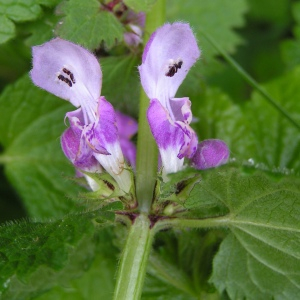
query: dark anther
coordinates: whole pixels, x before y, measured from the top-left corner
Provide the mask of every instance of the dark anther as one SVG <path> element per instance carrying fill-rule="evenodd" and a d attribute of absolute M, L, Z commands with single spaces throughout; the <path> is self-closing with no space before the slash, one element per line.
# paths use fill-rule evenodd
<path fill-rule="evenodd" d="M 63 68 L 63 72 L 67 74 L 68 75 L 70 75 L 71 72 L 67 69 L 65 68 Z"/>
<path fill-rule="evenodd" d="M 70 73 L 70 77 L 71 81 L 75 84 L 75 79 L 73 73 Z"/>
<path fill-rule="evenodd" d="M 66 68 L 62 68 L 64 69 L 62 70 L 65 74 L 69 75 L 70 78 L 73 84 L 75 84 L 76 81 L 75 80 L 73 73 Z"/>
<path fill-rule="evenodd" d="M 173 77 L 177 71 L 176 67 L 174 66 L 169 66 L 169 70 L 165 75 L 169 77 Z"/>
<path fill-rule="evenodd" d="M 70 88 L 71 86 L 72 88 L 72 82 L 67 78 L 62 75 L 58 75 L 58 79 L 68 84 Z"/>
<path fill-rule="evenodd" d="M 178 60 L 178 62 L 172 63 L 174 64 L 168 66 L 169 68 L 168 72 L 164 74 L 169 77 L 173 77 L 182 66 L 183 62 L 182 60 Z"/>

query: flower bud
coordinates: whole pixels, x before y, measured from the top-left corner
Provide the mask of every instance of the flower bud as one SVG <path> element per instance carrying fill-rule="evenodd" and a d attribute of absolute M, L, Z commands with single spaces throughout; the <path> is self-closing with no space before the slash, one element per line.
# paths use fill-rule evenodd
<path fill-rule="evenodd" d="M 198 144 L 198 147 L 195 154 L 191 160 L 194 167 L 198 169 L 202 170 L 219 166 L 224 164 L 228 161 L 230 152 L 225 142 L 221 140 L 215 139 L 209 139 L 205 140 Z"/>

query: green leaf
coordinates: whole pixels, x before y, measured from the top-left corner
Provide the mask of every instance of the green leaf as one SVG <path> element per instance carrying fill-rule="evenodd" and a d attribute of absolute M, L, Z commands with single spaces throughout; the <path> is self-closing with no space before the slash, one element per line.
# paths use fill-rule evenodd
<path fill-rule="evenodd" d="M 103 85 L 101 94 L 105 96 L 107 100 L 111 102 L 114 106 L 117 109 L 130 114 L 130 115 L 137 116 L 138 112 L 138 102 L 140 90 L 140 82 L 138 74 L 137 67 L 139 63 L 139 57 L 132 55 L 127 56 L 109 57 L 100 58 L 100 62 L 103 74 Z"/>
<path fill-rule="evenodd" d="M 57 29 L 57 34 L 61 37 L 83 46 L 92 50 L 98 48 L 103 41 L 107 48 L 110 48 L 123 39 L 123 27 L 115 16 L 110 12 L 101 9 L 99 1 L 95 0 L 91 0 L 87 2 L 84 2 L 80 0 L 70 0 L 62 4 L 61 11 L 65 16 Z"/>
<path fill-rule="evenodd" d="M 65 129 L 64 120 L 65 113 L 74 109 L 71 105 L 34 86 L 26 75 L 14 84 L 5 89 L 0 98 L 0 109 L 2 113 L 2 119 L 0 125 L 0 142 L 4 148 L 4 152 L 0 155 L 0 161 L 4 164 L 6 173 L 10 181 L 24 201 L 24 204 L 30 216 L 41 218 L 48 217 L 59 217 L 71 211 L 75 206 L 75 202 L 68 197 L 74 197 L 80 190 L 76 185 L 66 178 L 75 175 L 75 170 L 64 156 L 60 147 L 59 137 Z"/>
<path fill-rule="evenodd" d="M 295 40 L 290 40 L 284 41 L 281 45 L 281 50 L 283 58 L 284 61 L 288 69 L 291 69 L 300 64 L 300 43 L 299 39 Z"/>
<path fill-rule="evenodd" d="M 22 40 L 14 39 L 4 44 L 0 44 L 0 66 L 1 64 L 0 73 L 0 77 L 1 83 L 10 83 L 16 80 L 22 76 L 26 72 L 27 72 L 30 67 L 29 56 L 30 58 L 30 52 L 28 48 L 24 44 Z"/>
<path fill-rule="evenodd" d="M 300 163 L 299 156 L 300 140 L 299 131 L 293 126 L 278 112 L 269 105 L 258 93 L 254 93 L 251 102 L 245 108 L 245 114 L 251 127 L 251 132 L 239 142 L 244 143 L 248 138 L 255 142 L 255 150 L 252 155 L 254 163 L 265 163 L 270 169 L 274 167 L 281 169 L 285 168 L 292 169 L 296 172 L 300 172 Z M 266 89 L 287 112 L 300 124 L 300 89 L 299 85 L 300 75 L 300 69 L 299 67 L 266 85 Z"/>
<path fill-rule="evenodd" d="M 114 235 L 110 228 L 104 228 L 96 234 L 97 242 L 95 254 L 95 258 L 90 267 L 80 278 L 73 279 L 69 281 L 67 286 L 59 285 L 37 298 L 37 300 L 63 300 L 104 299 L 110 299 L 113 294 L 114 286 L 115 282 L 116 264 L 119 253 L 118 249 L 113 244 Z"/>
<path fill-rule="evenodd" d="M 154 5 L 157 0 L 124 0 L 123 2 L 129 7 L 135 11 L 139 12 L 141 11 L 146 12 L 150 10 L 153 5 Z"/>
<path fill-rule="evenodd" d="M 26 214 L 21 204 L 19 199 L 16 194 L 14 190 L 8 181 L 4 174 L 3 166 L 0 166 L 0 192 L 1 196 L 0 207 L 0 224 L 10 220 L 14 220 L 23 218 L 27 215 Z"/>
<path fill-rule="evenodd" d="M 1 4 L 1 9 L 2 15 L 6 16 L 12 20 L 17 22 L 33 20 L 34 19 L 41 13 L 41 9 L 39 5 L 37 4 L 35 0 L 26 0 L 21 2 L 19 1 L 13 0 L 9 0 L 7 1 L 2 1 Z"/>
<path fill-rule="evenodd" d="M 68 300 L 99 299 L 111 299 L 114 289 L 114 278 L 116 270 L 116 264 L 117 258 L 113 259 L 110 258 L 98 253 L 90 269 L 81 277 L 77 279 L 71 281 L 66 288 L 58 286 L 41 296 L 35 299 L 38 300 Z"/>
<path fill-rule="evenodd" d="M 25 0 L 21 1 L 15 0 L 9 0 L 7 1 L 1 1 L 0 6 L 0 43 L 3 43 L 15 36 L 15 26 L 13 22 L 21 22 L 30 21 L 36 19 L 40 15 L 42 11 L 36 0 Z"/>
<path fill-rule="evenodd" d="M 53 7 L 60 3 L 62 1 L 60 0 L 38 0 L 38 3 L 45 6 L 49 7 Z"/>
<path fill-rule="evenodd" d="M 243 15 L 247 10 L 247 6 L 246 1 L 242 0 L 231 1 L 229 0 L 217 0 L 213 1 L 197 0 L 183 2 L 179 0 L 169 0 L 167 3 L 167 17 L 168 21 L 172 21 L 183 20 L 190 23 L 196 34 L 199 39 L 201 38 L 201 29 L 216 39 L 223 49 L 228 52 L 232 52 L 237 44 L 241 43 L 242 39 L 235 33 L 231 30 L 234 28 L 240 27 L 244 25 L 244 20 Z M 199 43 L 200 48 L 203 50 L 203 57 L 207 60 L 217 53 L 205 39 L 201 39 Z"/>
<path fill-rule="evenodd" d="M 256 233 L 249 232 L 242 230 L 234 230 L 234 235 L 230 234 L 223 242 L 217 255 L 214 262 L 214 271 L 212 280 L 221 292 L 225 288 L 231 299 L 240 299 L 246 297 L 250 300 L 255 299 L 267 300 L 268 299 L 296 299 L 299 294 L 299 263 L 299 251 L 290 251 L 288 248 L 282 249 L 282 245 L 277 245 L 277 242 L 288 243 L 288 239 L 293 238 L 289 233 L 284 239 L 283 237 L 274 239 L 274 243 L 269 243 L 271 239 L 261 240 L 266 237 Z M 299 243 L 297 246 L 298 235 L 294 246 L 299 248 Z M 285 236 L 285 231 L 280 233 Z"/>
<path fill-rule="evenodd" d="M 168 181 L 164 182 L 160 176 L 156 185 L 156 190 L 155 192 L 157 200 L 158 208 L 161 206 L 161 202 L 167 202 L 166 204 L 171 201 L 180 204 L 184 203 L 188 197 L 195 184 L 197 184 L 201 179 L 198 171 L 192 168 L 186 168 L 186 169 L 176 173 L 168 174 Z M 169 208 L 175 207 L 173 205 Z M 155 208 L 156 203 L 154 203 Z M 170 212 L 171 214 L 173 209 Z M 167 211 L 164 212 L 167 213 Z"/>
<path fill-rule="evenodd" d="M 292 170 L 296 173 L 300 171 L 300 163 L 298 156 L 300 145 L 300 138 L 297 129 L 277 111 L 267 103 L 263 97 L 256 92 L 253 93 L 251 100 L 247 103 L 238 105 L 232 102 L 229 96 L 214 88 L 206 88 L 205 93 L 192 95 L 192 107 L 195 117 L 200 120 L 191 125 L 196 129 L 200 140 L 211 138 L 216 138 L 224 140 L 227 144 L 231 152 L 231 158 L 235 158 L 240 161 L 247 160 L 253 165 L 262 164 L 267 168 L 275 171 L 277 167 L 280 170 L 287 169 Z M 298 83 L 300 79 L 300 69 L 299 67 L 264 85 L 264 87 L 283 108 L 300 124 L 300 89 Z"/>
<path fill-rule="evenodd" d="M 94 226 L 92 220 L 97 218 L 98 224 L 102 218 L 103 225 L 113 219 L 114 215 L 107 212 L 101 212 L 97 211 L 88 213 L 73 215 L 66 217 L 59 221 L 44 223 L 29 223 L 23 222 L 0 227 L 0 237 L 1 241 L 0 246 L 0 285 L 1 299 L 26 299 L 50 288 L 54 285 L 66 283 L 70 279 L 78 276 L 84 272 L 89 266 L 94 256 L 95 247 L 94 232 Z"/>
<path fill-rule="evenodd" d="M 144 300 L 170 300 L 168 299 L 177 300 L 196 300 L 197 298 L 179 290 L 178 288 L 168 284 L 165 280 L 162 280 L 158 279 L 156 273 L 155 276 L 147 274 L 146 281 L 141 299 Z M 170 271 L 174 272 L 174 268 L 167 268 L 166 271 Z M 173 273 L 172 275 L 178 275 Z M 173 284 L 175 280 L 173 278 Z M 164 264 L 162 267 L 165 266 Z"/>
<path fill-rule="evenodd" d="M 14 37 L 15 33 L 15 27 L 13 22 L 4 16 L 1 16 L 0 14 L 0 43 L 4 43 L 13 37 Z"/>
<path fill-rule="evenodd" d="M 202 173 L 203 179 L 195 188 L 195 196 L 186 200 L 186 207 L 195 212 L 199 211 L 198 215 L 202 220 L 190 220 L 190 222 L 226 227 L 232 232 L 221 245 L 220 249 L 215 259 L 211 281 L 221 293 L 226 289 L 232 299 L 296 299 L 300 291 L 300 216 L 300 178 L 291 175 L 268 173 L 249 168 L 244 169 L 242 173 L 238 168 L 228 166 L 206 171 Z M 222 217 L 207 219 L 211 214 L 204 216 L 201 208 L 218 206 Z"/>
<path fill-rule="evenodd" d="M 194 115 L 198 120 L 192 124 L 198 134 L 199 140 L 202 140 L 215 138 L 224 140 L 227 144 L 231 152 L 231 158 L 235 158 L 239 160 L 247 160 L 252 157 L 255 152 L 255 136 L 251 134 L 253 122 L 249 122 L 247 115 L 248 111 L 244 109 L 244 106 L 233 103 L 228 95 L 216 88 L 207 88 L 204 93 L 192 96 L 192 108 Z"/>
<path fill-rule="evenodd" d="M 187 230 L 181 230 L 162 232 L 157 235 L 154 245 L 154 249 L 150 255 L 145 285 L 142 299 L 219 299 L 215 293 L 217 291 L 207 282 L 211 269 L 211 262 L 212 258 L 215 253 L 215 249 L 220 241 L 220 234 L 216 232 L 203 232 Z"/>
<path fill-rule="evenodd" d="M 293 16 L 296 23 L 296 25 L 293 30 L 294 32 L 295 39 L 291 39 L 284 41 L 281 45 L 282 55 L 285 62 L 288 68 L 292 68 L 300 64 L 299 46 L 300 42 L 300 5 L 298 2 L 294 2 L 292 8 Z"/>
<path fill-rule="evenodd" d="M 54 29 L 59 21 L 60 17 L 56 15 L 53 14 L 53 12 L 48 12 L 50 13 L 44 14 L 43 18 L 40 19 L 34 22 L 32 22 L 28 24 L 27 23 L 25 29 L 29 34 L 30 35 L 26 40 L 26 45 L 31 46 L 39 45 L 53 38 L 54 36 Z"/>
<path fill-rule="evenodd" d="M 258 1 L 256 0 L 248 0 L 249 6 L 249 17 L 258 21 L 265 22 L 274 22 L 277 27 L 281 25 L 285 24 L 289 22 L 290 14 L 290 8 L 291 2 L 287 0 L 279 0 L 275 2 L 271 0 Z"/>

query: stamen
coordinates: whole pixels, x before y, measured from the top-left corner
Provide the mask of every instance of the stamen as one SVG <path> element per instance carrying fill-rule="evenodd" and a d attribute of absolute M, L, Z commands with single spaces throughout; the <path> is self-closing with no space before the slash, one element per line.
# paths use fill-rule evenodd
<path fill-rule="evenodd" d="M 76 83 L 75 78 L 73 74 L 68 68 L 64 67 L 63 67 L 60 72 L 57 73 L 57 78 L 62 81 L 66 83 L 69 87 L 71 87 Z M 65 76 L 61 74 L 62 73 L 66 74 Z"/>
<path fill-rule="evenodd" d="M 71 71 L 64 67 L 62 70 L 65 74 L 69 75 L 71 80 L 74 85 L 76 81 L 75 80 L 73 73 Z"/>
<path fill-rule="evenodd" d="M 68 84 L 70 88 L 71 86 L 72 88 L 72 82 L 67 78 L 60 74 L 59 76 L 58 74 L 58 79 Z"/>
<path fill-rule="evenodd" d="M 74 85 L 76 81 L 75 80 L 73 73 L 70 73 L 70 78 L 73 83 Z"/>
<path fill-rule="evenodd" d="M 179 68 L 180 70 L 183 64 L 183 61 L 180 59 L 179 59 L 176 61 L 175 61 L 171 59 L 169 62 L 168 70 L 165 74 L 165 76 L 169 77 L 173 77 L 177 72 Z"/>
<path fill-rule="evenodd" d="M 67 69 L 65 68 L 61 69 L 64 70 L 62 71 L 68 75 L 70 75 L 71 72 Z"/>
<path fill-rule="evenodd" d="M 183 63 L 183 61 L 179 59 L 177 64 L 177 68 L 180 69 Z"/>
<path fill-rule="evenodd" d="M 173 77 L 177 71 L 176 67 L 174 66 L 169 66 L 169 70 L 168 71 L 165 75 L 169 77 Z"/>

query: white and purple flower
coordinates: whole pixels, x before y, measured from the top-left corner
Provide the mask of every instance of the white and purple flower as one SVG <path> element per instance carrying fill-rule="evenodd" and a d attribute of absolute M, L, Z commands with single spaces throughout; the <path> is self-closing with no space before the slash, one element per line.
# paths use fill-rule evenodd
<path fill-rule="evenodd" d="M 190 126 L 192 120 L 191 103 L 188 97 L 180 98 L 174 98 L 177 90 L 191 68 L 201 55 L 194 35 L 189 25 L 184 23 L 166 24 L 155 31 L 150 38 L 144 50 L 142 59 L 142 63 L 139 67 L 140 76 L 142 85 L 146 93 L 150 100 L 150 105 L 147 112 L 147 115 L 151 130 L 159 149 L 163 168 L 163 176 L 169 173 L 177 172 L 183 168 L 184 158 L 192 159 L 193 163 L 196 168 L 201 168 L 197 166 L 198 159 L 193 159 L 194 155 L 199 156 L 198 145 L 198 139 L 196 134 Z M 214 163 L 210 163 L 209 166 L 212 167 Z M 208 145 L 214 145 L 214 142 Z M 226 157 L 225 153 L 222 157 Z"/>
<path fill-rule="evenodd" d="M 30 73 L 33 81 L 36 85 L 59 97 L 70 101 L 74 106 L 79 107 L 77 110 L 67 113 L 66 116 L 69 120 L 70 126 L 63 134 L 61 140 L 62 148 L 65 154 L 75 167 L 81 170 L 89 172 L 101 172 L 100 164 L 117 182 L 121 190 L 127 193 L 129 192 L 132 184 L 131 175 L 126 167 L 124 158 L 119 141 L 118 129 L 116 125 L 116 114 L 112 106 L 100 93 L 102 81 L 102 74 L 100 66 L 95 56 L 85 49 L 68 41 L 57 38 L 39 46 L 33 47 L 33 68 Z"/>

